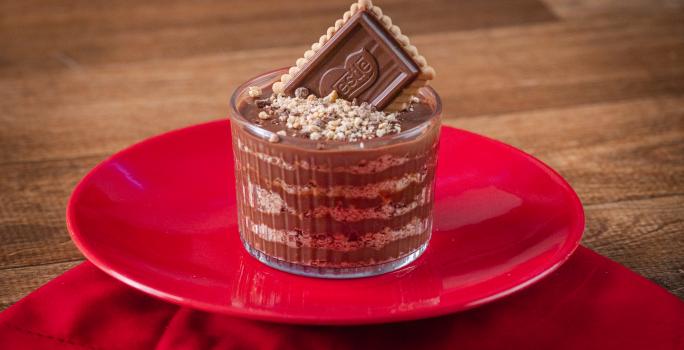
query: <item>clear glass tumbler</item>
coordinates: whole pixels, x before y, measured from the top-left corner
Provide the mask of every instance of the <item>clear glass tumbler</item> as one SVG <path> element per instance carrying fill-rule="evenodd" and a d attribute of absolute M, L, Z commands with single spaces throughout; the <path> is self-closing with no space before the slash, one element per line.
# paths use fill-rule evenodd
<path fill-rule="evenodd" d="M 238 217 L 241 239 L 248 252 L 262 262 L 274 268 L 301 275 L 331 278 L 348 278 L 369 276 L 390 272 L 406 265 L 418 258 L 426 248 L 431 236 L 435 173 L 441 116 L 441 102 L 435 91 L 429 87 L 420 88 L 417 95 L 428 108 L 431 115 L 418 125 L 400 133 L 359 142 L 317 141 L 289 136 L 279 136 L 279 142 L 268 142 L 274 133 L 248 121 L 241 113 L 250 101 L 247 92 L 249 86 L 259 86 L 268 91 L 270 86 L 286 70 L 278 70 L 258 76 L 237 88 L 230 101 L 230 115 L 237 191 Z"/>

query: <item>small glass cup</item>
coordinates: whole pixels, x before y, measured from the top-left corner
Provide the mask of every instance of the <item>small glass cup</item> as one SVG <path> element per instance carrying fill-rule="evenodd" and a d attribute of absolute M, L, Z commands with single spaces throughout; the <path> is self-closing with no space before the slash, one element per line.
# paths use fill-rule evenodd
<path fill-rule="evenodd" d="M 417 259 L 425 250 L 431 236 L 435 173 L 441 116 L 441 102 L 436 92 L 430 87 L 420 88 L 416 96 L 429 107 L 431 115 L 421 124 L 396 134 L 358 142 L 327 141 L 323 142 L 289 136 L 278 136 L 279 142 L 269 142 L 272 132 L 248 121 L 240 110 L 250 102 L 248 87 L 259 86 L 266 91 L 287 70 L 281 69 L 255 77 L 237 88 L 230 101 L 230 115 L 234 156 L 239 229 L 243 245 L 252 256 L 273 268 L 301 275 L 330 278 L 350 278 L 377 275 L 398 269 Z"/>

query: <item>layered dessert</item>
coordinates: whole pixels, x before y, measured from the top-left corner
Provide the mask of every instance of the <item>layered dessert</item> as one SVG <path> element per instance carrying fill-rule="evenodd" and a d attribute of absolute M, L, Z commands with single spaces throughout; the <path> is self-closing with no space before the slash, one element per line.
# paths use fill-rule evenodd
<path fill-rule="evenodd" d="M 290 68 L 263 74 L 238 88 L 231 101 L 231 114 L 240 235 L 247 250 L 261 261 L 280 269 L 296 273 L 326 277 L 354 277 L 371 275 L 394 270 L 417 258 L 427 246 L 431 233 L 435 170 L 440 121 L 440 105 L 438 96 L 426 83 L 434 77 L 434 71 L 380 8 L 362 0 L 355 4 Z"/>

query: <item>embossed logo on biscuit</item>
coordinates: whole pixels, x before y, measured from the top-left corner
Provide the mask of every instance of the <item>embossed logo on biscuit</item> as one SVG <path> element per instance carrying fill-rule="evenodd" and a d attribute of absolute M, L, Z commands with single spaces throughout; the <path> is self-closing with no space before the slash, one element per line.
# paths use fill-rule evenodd
<path fill-rule="evenodd" d="M 375 82 L 378 76 L 378 65 L 376 59 L 366 50 L 362 48 L 361 50 L 354 52 L 347 56 L 344 67 L 335 67 L 328 70 L 322 75 L 319 84 L 319 90 L 322 96 L 328 95 L 335 89 L 339 95 L 345 99 L 350 100 L 358 96 Z"/>

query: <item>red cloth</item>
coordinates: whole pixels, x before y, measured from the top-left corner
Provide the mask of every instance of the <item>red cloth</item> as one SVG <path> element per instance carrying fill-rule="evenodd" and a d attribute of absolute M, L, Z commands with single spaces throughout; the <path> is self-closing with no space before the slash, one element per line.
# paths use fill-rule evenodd
<path fill-rule="evenodd" d="M 559 270 L 532 287 L 494 303 L 469 311 L 432 319 L 374 326 L 335 327 L 286 325 L 242 319 L 198 311 L 167 303 L 126 286 L 86 262 L 52 281 L 0 314 L 0 349 L 312 349 L 328 348 L 343 349 L 376 348 L 492 349 L 684 349 L 684 303 L 663 289 L 581 246 L 571 259 Z"/>

